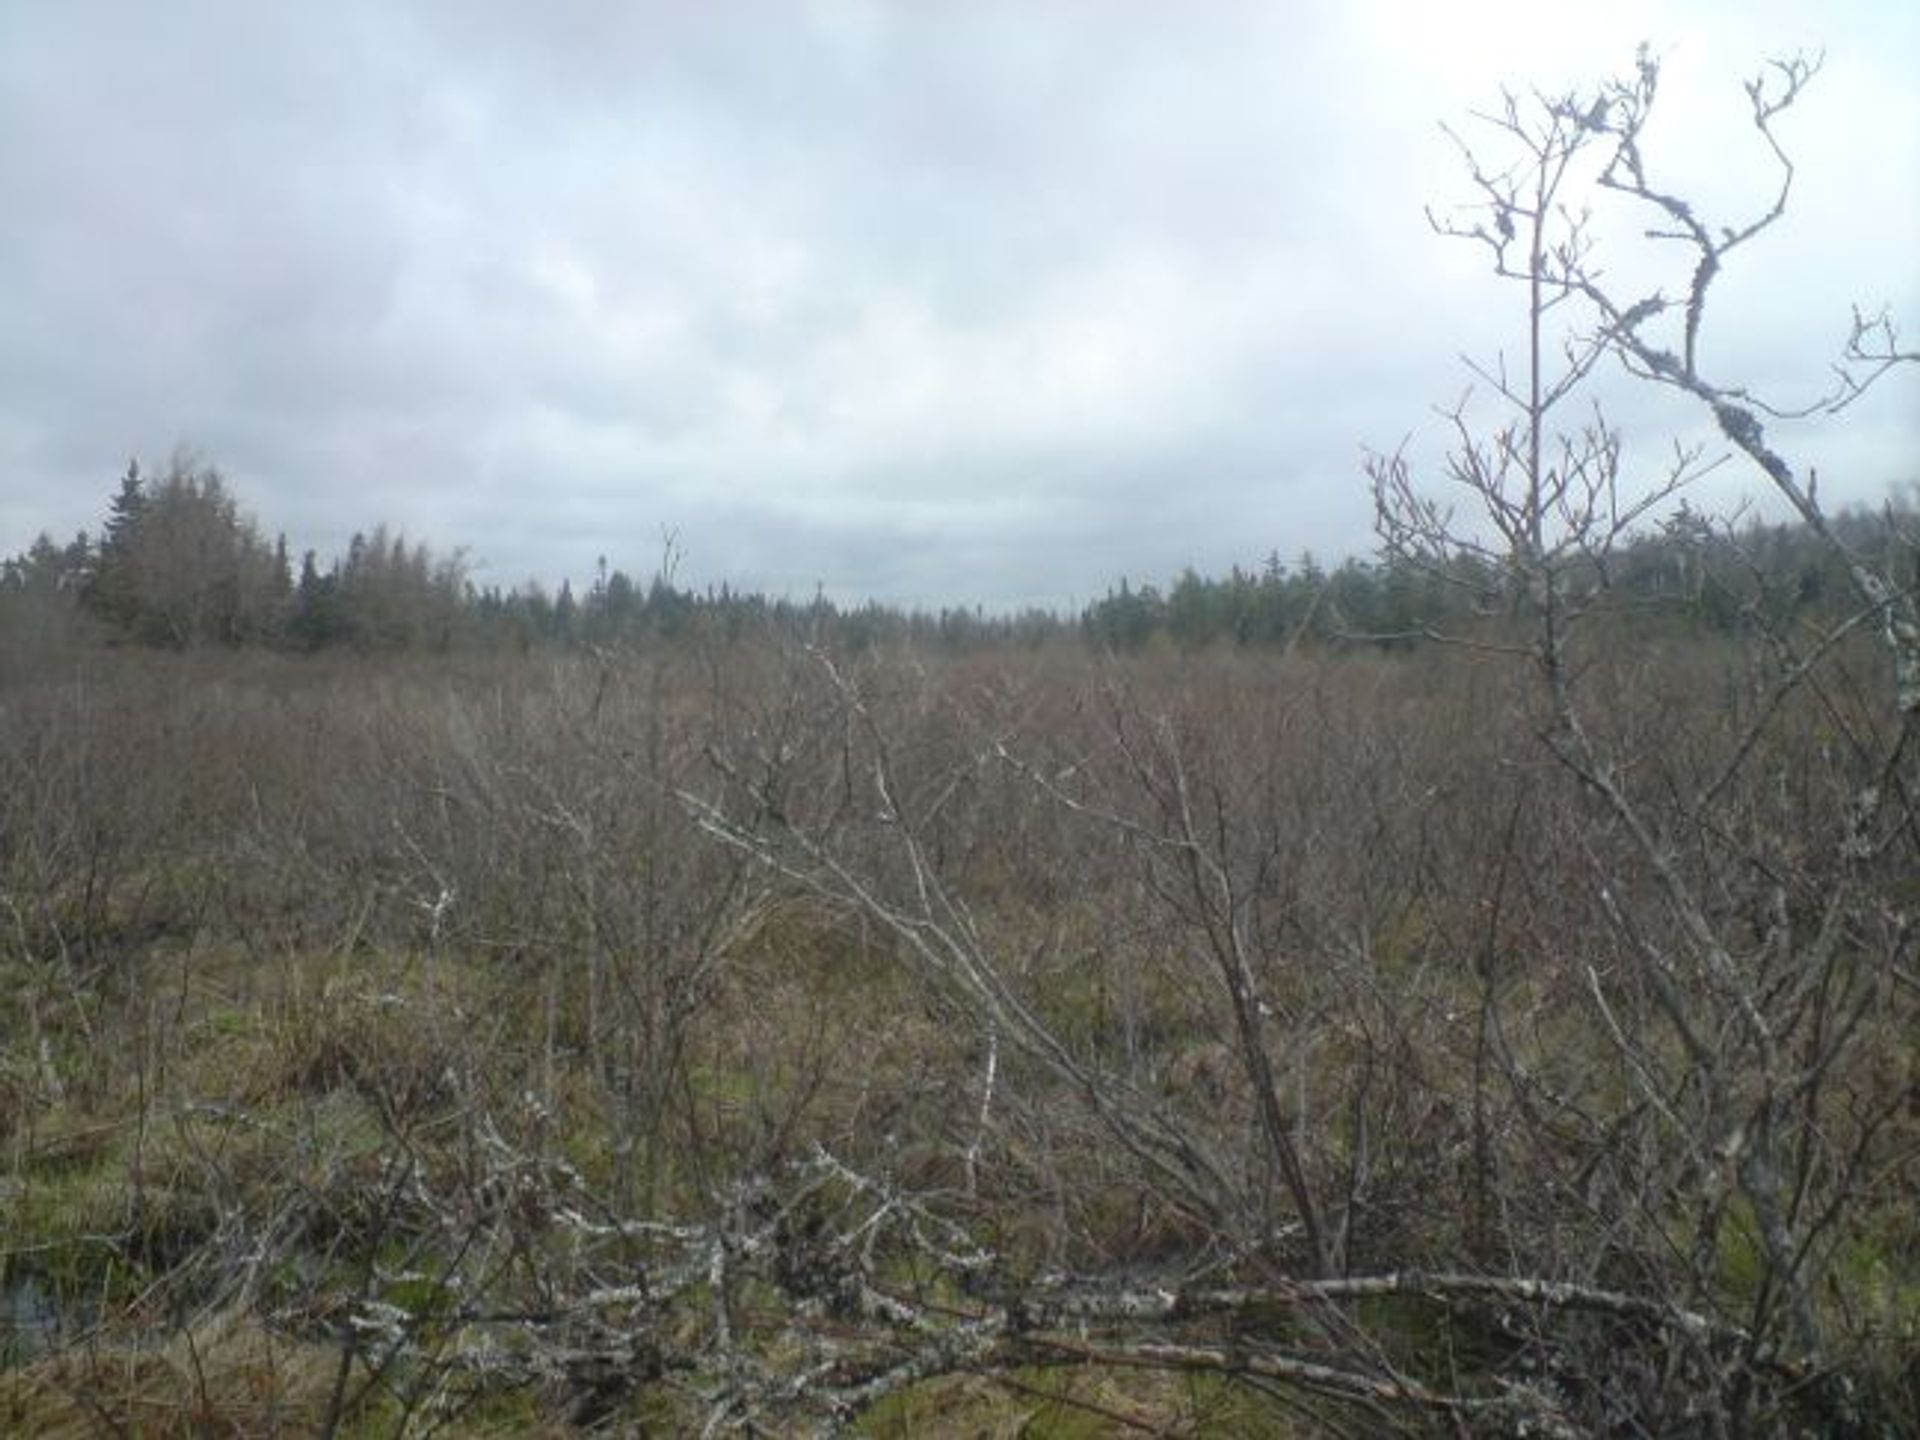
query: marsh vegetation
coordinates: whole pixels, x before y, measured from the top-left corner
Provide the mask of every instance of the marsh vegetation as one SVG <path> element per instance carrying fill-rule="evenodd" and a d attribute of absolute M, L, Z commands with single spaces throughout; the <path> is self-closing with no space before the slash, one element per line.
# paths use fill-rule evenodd
<path fill-rule="evenodd" d="M 1013 1433 L 1892 1434 L 1920 1415 L 1920 971 L 1916 970 L 1920 668 L 1912 514 L 1832 516 L 1762 427 L 1772 412 L 1703 368 L 1693 345 L 1720 262 L 1775 219 L 1715 230 L 1657 189 L 1639 152 L 1657 67 L 1590 97 L 1512 99 L 1492 125 L 1512 164 L 1470 163 L 1479 208 L 1450 224 L 1524 287 L 1530 363 L 1485 372 L 1504 417 L 1485 429 L 1463 411 L 1449 481 L 1476 514 L 1454 516 L 1402 454 L 1374 458 L 1380 564 L 1115 593 L 1081 623 L 934 620 L 602 584 L 580 611 L 463 591 L 459 574 L 388 538 L 303 577 L 191 466 L 159 482 L 181 525 L 154 531 L 135 482 L 100 545 L 21 556 L 0 593 L 0 1290 L 8 1317 L 0 1428 L 35 1434 Z M 1599 364 L 1690 396 L 1793 509 L 1774 530 L 1673 512 L 1698 456 L 1636 486 L 1605 418 L 1556 429 Z M 1611 295 L 1562 191 L 1593 161 L 1592 183 L 1660 213 L 1693 258 L 1675 298 Z M 1906 360 L 1890 321 L 1856 316 L 1833 407 Z M 1749 92 L 1762 139 L 1814 68 L 1789 61 Z M 228 536 L 201 585 L 163 539 Z"/>

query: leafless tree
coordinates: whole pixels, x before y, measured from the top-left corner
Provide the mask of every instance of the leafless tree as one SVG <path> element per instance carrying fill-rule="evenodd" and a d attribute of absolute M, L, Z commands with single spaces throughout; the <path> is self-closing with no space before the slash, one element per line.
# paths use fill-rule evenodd
<path fill-rule="evenodd" d="M 1435 228 L 1483 248 L 1495 275 L 1520 289 L 1525 337 L 1517 374 L 1502 361 L 1471 366 L 1506 414 L 1488 433 L 1464 404 L 1450 413 L 1456 443 L 1445 474 L 1465 513 L 1418 481 L 1404 452 L 1371 460 L 1380 533 L 1392 554 L 1451 574 L 1499 575 L 1509 622 L 1448 637 L 1515 653 L 1529 661 L 1543 743 L 1590 800 L 1588 883 L 1611 935 L 1611 963 L 1586 967 L 1588 1002 L 1632 1086 L 1620 1136 L 1653 1127 L 1661 1191 L 1644 1202 L 1674 1234 L 1691 1294 L 1733 1305 L 1723 1272 L 1730 1246 L 1752 1246 L 1756 1270 L 1742 1297 L 1751 1355 L 1790 1356 L 1814 1375 L 1836 1358 L 1838 1315 L 1824 1299 L 1836 1245 L 1886 1160 L 1875 1138 L 1899 1102 L 1855 1087 L 1875 1014 L 1897 997 L 1911 942 L 1894 879 L 1915 864 L 1913 731 L 1920 711 L 1920 631 L 1910 582 L 1839 537 L 1814 484 L 1765 431 L 1772 422 L 1839 414 L 1896 366 L 1915 361 L 1888 316 L 1856 313 L 1824 394 L 1788 406 L 1707 369 L 1703 344 L 1718 276 L 1785 216 L 1795 168 L 1779 127 L 1819 70 L 1818 59 L 1777 60 L 1745 87 L 1755 136 L 1777 165 L 1778 185 L 1749 215 L 1724 223 L 1664 186 L 1645 139 L 1660 80 L 1659 62 L 1643 48 L 1632 76 L 1579 95 L 1509 94 L 1457 140 L 1475 200 Z M 1710 765 L 1694 765 L 1618 725 L 1619 696 L 1597 677 L 1610 573 L 1627 538 L 1716 462 L 1702 450 L 1680 451 L 1652 481 L 1635 480 L 1622 435 L 1585 396 L 1597 370 L 1607 365 L 1700 402 L 1735 455 L 1749 462 L 1843 565 L 1858 604 L 1854 614 L 1811 635 L 1754 626 L 1767 658 Z M 1619 198 L 1644 218 L 1646 236 L 1675 255 L 1675 286 L 1625 294 L 1610 276 L 1590 213 L 1594 196 Z M 1804 785 L 1777 737 L 1806 706 L 1844 735 L 1845 758 L 1821 778 L 1818 811 L 1756 811 L 1757 784 Z M 1877 706 L 1850 688 L 1842 653 L 1860 632 L 1878 630 L 1886 679 Z M 1729 1376 L 1720 1417 L 1736 1429 L 1756 1422 L 1750 1375 Z M 1835 1123 L 1836 1105 L 1851 1106 L 1854 1125 Z"/>

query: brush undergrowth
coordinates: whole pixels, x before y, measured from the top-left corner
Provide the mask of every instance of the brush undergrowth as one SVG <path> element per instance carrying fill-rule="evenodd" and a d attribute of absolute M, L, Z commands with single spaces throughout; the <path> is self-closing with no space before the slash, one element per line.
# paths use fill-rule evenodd
<path fill-rule="evenodd" d="M 973 1315 L 1009 1287 L 1093 1274 L 1155 1282 L 1203 1260 L 1223 1283 L 1240 1275 L 1212 1217 L 1155 1183 L 1060 1074 L 912 959 L 901 933 L 701 832 L 673 792 L 713 786 L 711 754 L 840 743 L 773 649 L 484 668 L 106 654 L 0 692 L 0 1016 L 0 1282 L 12 1320 L 0 1382 L 0 1428 L 16 1434 L 535 1434 L 696 1428 L 711 1414 L 718 1355 L 778 1371 L 856 1326 L 850 1299 L 801 1266 L 713 1286 L 672 1269 L 667 1231 L 724 1216 L 833 1261 L 859 1188 L 822 1181 L 783 1211 L 764 1187 L 826 1157 L 951 1223 L 995 1257 L 991 1280 L 885 1238 L 907 1201 L 870 1212 L 872 1283 L 931 1317 Z M 1731 1200 L 1704 1230 L 1691 1158 L 1655 1122 L 1634 1069 L 1672 1058 L 1643 1014 L 1594 1012 L 1588 976 L 1619 973 L 1590 882 L 1597 843 L 1572 788 L 1518 766 L 1529 717 L 1493 705 L 1480 667 L 1415 656 L 1147 659 L 1121 678 L 1144 712 L 1171 712 L 1195 758 L 1226 781 L 1208 803 L 1256 886 L 1237 918 L 1257 943 L 1266 1043 L 1324 1193 L 1340 1196 L 1350 1269 L 1545 1273 L 1648 1294 L 1734 1321 L 1768 1302 L 1750 1215 Z M 1010 990 L 1066 1049 L 1162 1114 L 1273 1215 L 1287 1209 L 1262 1176 L 1256 1104 L 1204 929 L 1120 835 L 965 757 L 965 720 L 986 713 L 1055 766 L 1099 770 L 1116 811 L 1153 797 L 1127 790 L 1101 710 L 1115 694 L 1112 669 L 1051 656 L 945 662 L 879 656 L 869 674 L 895 690 L 883 722 L 915 770 L 927 846 Z M 1884 991 L 1809 1105 L 1823 1154 L 1806 1199 L 1835 1211 L 1818 1233 L 1821 1317 L 1865 1425 L 1903 1413 L 1920 1339 L 1912 978 Z M 858 1416 L 863 1434 L 1313 1433 L 1333 1412 L 1253 1375 L 1035 1360 L 1032 1356 L 893 1388 Z M 1542 1317 L 1387 1296 L 1349 1312 L 1384 1367 L 1411 1383 L 1490 1397 L 1604 1352 L 1626 1333 L 1551 1331 Z M 594 1303 L 600 1335 L 619 1318 L 616 1283 L 658 1286 L 625 1373 L 555 1360 L 553 1309 Z M 1194 1344 L 1325 1345 L 1327 1322 L 1277 1304 L 1187 1332 Z M 809 806 L 856 864 L 899 882 L 885 851 L 863 852 L 831 786 L 760 803 Z M 1812 728 L 1754 768 L 1791 775 Z M 1647 1049 L 1625 1058 L 1607 1023 L 1645 1033 Z M 1684 694 L 1686 659 L 1654 677 Z M 1712 726 L 1673 739 L 1713 747 Z"/>

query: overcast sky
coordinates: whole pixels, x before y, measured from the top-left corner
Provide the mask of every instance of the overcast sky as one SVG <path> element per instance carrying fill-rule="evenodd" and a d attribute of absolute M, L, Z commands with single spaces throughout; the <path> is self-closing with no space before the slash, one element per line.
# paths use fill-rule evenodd
<path fill-rule="evenodd" d="M 1726 380 L 1815 391 L 1853 303 L 1893 306 L 1920 339 L 1920 6 L 1911 1 L 1361 0 L 1331 3 L 768 0 L 759 4 L 333 0 L 326 4 L 0 0 L 0 554 L 98 522 L 128 456 L 161 462 L 182 443 L 220 466 L 262 526 L 328 555 L 380 520 L 468 556 L 485 582 L 584 580 L 600 556 L 643 576 L 677 530 L 685 580 L 916 604 L 1067 605 L 1095 598 L 1122 575 L 1153 581 L 1311 549 L 1329 559 L 1372 548 L 1362 447 L 1399 444 L 1432 468 L 1444 438 L 1431 408 L 1465 388 L 1458 353 L 1514 343 L 1517 297 L 1426 227 L 1422 208 L 1467 197 L 1461 170 L 1439 129 L 1516 82 L 1558 88 L 1626 69 L 1643 37 L 1666 56 L 1654 162 L 1725 221 L 1766 186 L 1738 86 L 1770 53 L 1825 47 L 1827 67 L 1782 130 L 1802 168 L 1788 221 L 1728 275 L 1709 359 Z M 1841 423 L 1784 436 L 1839 498 L 1870 498 L 1920 476 L 1920 372 L 1890 383 Z M 1650 462 L 1683 416 L 1627 395 L 1617 411 Z M 1714 478 L 1711 504 L 1760 493 L 1759 477 L 1730 470 Z"/>

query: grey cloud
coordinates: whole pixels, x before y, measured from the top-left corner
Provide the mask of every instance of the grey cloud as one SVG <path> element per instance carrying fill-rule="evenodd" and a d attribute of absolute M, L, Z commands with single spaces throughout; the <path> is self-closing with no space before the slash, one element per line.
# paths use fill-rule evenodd
<path fill-rule="evenodd" d="M 1426 229 L 1420 208 L 1463 189 L 1436 121 L 1504 76 L 1437 69 L 1401 0 L 1356 7 L 959 6 L 424 3 L 402 7 L 364 2 L 317 9 L 206 3 L 19 9 L 0 55 L 0 470 L 0 551 L 96 520 L 124 457 L 188 441 L 222 464 L 262 519 L 326 550 L 382 518 L 443 546 L 466 545 L 494 581 L 586 576 L 597 554 L 644 571 L 663 524 L 679 527 L 695 578 L 938 604 L 1084 600 L 1112 583 L 1310 549 L 1332 557 L 1371 545 L 1359 454 L 1406 437 L 1430 469 L 1441 437 L 1430 407 L 1459 395 L 1457 352 L 1511 344 L 1511 298 Z M 1809 149 L 1791 223 L 1754 264 L 1772 279 L 1736 294 L 1719 339 L 1756 385 L 1813 382 L 1856 285 L 1920 318 L 1910 256 L 1920 220 L 1920 132 L 1880 120 L 1904 93 L 1895 57 L 1916 23 L 1862 4 L 1832 12 L 1832 59 L 1797 135 Z M 1906 475 L 1919 441 L 1910 391 L 1872 404 L 1810 451 L 1862 496 Z M 1793 17 L 1710 3 L 1697 12 L 1687 83 L 1725 91 Z M 1622 392 L 1618 402 L 1636 428 L 1692 423 Z M 1883 172 L 1873 212 L 1848 188 L 1869 160 Z M 1698 166 L 1727 148 L 1681 144 L 1678 159 Z"/>

